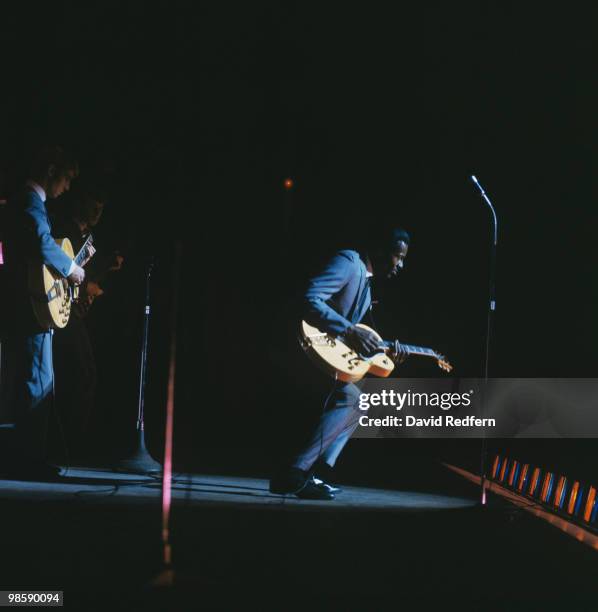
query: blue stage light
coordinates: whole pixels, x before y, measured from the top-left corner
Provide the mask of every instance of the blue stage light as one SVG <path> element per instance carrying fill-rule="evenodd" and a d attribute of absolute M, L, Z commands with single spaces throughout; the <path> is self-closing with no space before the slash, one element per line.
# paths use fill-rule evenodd
<path fill-rule="evenodd" d="M 540 498 L 543 503 L 549 503 L 550 501 L 554 483 L 554 474 L 551 472 L 547 472 L 544 477 L 542 487 Z"/>
<path fill-rule="evenodd" d="M 559 509 L 563 509 L 564 504 L 568 488 L 568 482 L 566 476 L 560 476 L 555 491 L 554 502 L 554 506 Z"/>
<path fill-rule="evenodd" d="M 520 471 L 520 464 L 518 461 L 514 460 L 512 464 L 508 481 L 509 487 L 514 488 L 516 487 L 517 483 L 518 476 Z"/>
<path fill-rule="evenodd" d="M 493 466 L 491 478 L 495 480 L 497 479 L 501 467 L 502 461 L 500 455 L 496 455 L 493 464 Z"/>

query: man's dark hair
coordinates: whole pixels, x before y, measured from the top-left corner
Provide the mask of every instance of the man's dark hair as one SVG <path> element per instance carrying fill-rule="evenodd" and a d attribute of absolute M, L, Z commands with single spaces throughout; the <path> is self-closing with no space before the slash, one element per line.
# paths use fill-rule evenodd
<path fill-rule="evenodd" d="M 403 242 L 409 245 L 410 241 L 410 236 L 406 230 L 398 227 L 390 227 L 386 227 L 378 228 L 370 232 L 367 241 L 367 247 L 371 249 L 388 251 L 392 251 L 398 248 L 399 243 Z"/>
<path fill-rule="evenodd" d="M 74 156 L 58 146 L 46 146 L 41 148 L 34 154 L 30 170 L 31 178 L 42 177 L 47 175 L 50 167 L 54 166 L 58 175 L 63 174 L 69 171 L 73 172 L 75 178 L 79 173 L 79 166 Z"/>
<path fill-rule="evenodd" d="M 391 231 L 390 229 L 386 238 L 386 242 L 393 246 L 397 245 L 399 242 L 403 242 L 409 245 L 410 240 L 410 236 L 407 231 L 401 228 L 393 228 Z"/>

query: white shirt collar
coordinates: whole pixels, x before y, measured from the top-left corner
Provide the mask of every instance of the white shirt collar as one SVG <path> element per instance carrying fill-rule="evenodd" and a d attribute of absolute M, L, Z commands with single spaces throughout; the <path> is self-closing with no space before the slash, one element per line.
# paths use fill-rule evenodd
<path fill-rule="evenodd" d="M 46 201 L 46 194 L 44 189 L 38 184 L 34 181 L 32 180 L 28 180 L 26 184 L 29 187 L 34 190 L 41 199 L 43 203 Z"/>
<path fill-rule="evenodd" d="M 366 268 L 366 278 L 369 278 L 374 276 L 374 274 L 368 270 Z"/>

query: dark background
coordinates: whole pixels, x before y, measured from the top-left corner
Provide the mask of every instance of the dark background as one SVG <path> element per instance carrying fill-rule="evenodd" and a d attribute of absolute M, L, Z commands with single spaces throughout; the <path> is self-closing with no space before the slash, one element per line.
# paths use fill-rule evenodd
<path fill-rule="evenodd" d="M 385 291 L 376 316 L 384 335 L 439 349 L 455 364 L 455 375 L 477 376 L 482 374 L 491 218 L 468 177 L 475 172 L 500 214 L 496 335 L 491 370 L 493 376 L 596 376 L 596 187 L 594 160 L 596 91 L 590 3 L 570 3 L 558 10 L 539 3 L 430 3 L 405 7 L 308 3 L 127 3 L 25 5 L 4 15 L 1 24 L 0 151 L 6 194 L 21 180 L 29 152 L 41 143 L 61 143 L 77 152 L 83 173 L 101 175 L 111 193 L 97 236 L 98 246 L 123 245 L 127 264 L 88 320 L 96 346 L 100 376 L 98 441 L 117 455 L 127 446 L 136 415 L 145 260 L 154 257 L 147 411 L 149 445 L 158 457 L 161 452 L 174 270 L 180 277 L 176 410 L 176 461 L 181 468 L 267 472 L 290 445 L 301 420 L 317 411 L 322 379 L 298 361 L 293 342 L 292 297 L 311 268 L 333 246 L 348 245 L 359 232 L 373 224 L 399 223 L 411 232 L 412 242 L 406 268 L 395 288 Z M 347 474 L 394 473 L 407 453 L 456 458 L 477 465 L 478 443 L 354 441 L 344 455 Z M 555 466 L 576 463 L 575 469 L 587 469 L 594 443 L 541 441 L 526 447 Z M 410 376 L 435 376 L 434 367 L 412 359 L 402 372 Z M 291 193 L 282 188 L 287 176 L 295 181 Z M 175 243 L 181 243 L 182 257 L 176 266 Z"/>

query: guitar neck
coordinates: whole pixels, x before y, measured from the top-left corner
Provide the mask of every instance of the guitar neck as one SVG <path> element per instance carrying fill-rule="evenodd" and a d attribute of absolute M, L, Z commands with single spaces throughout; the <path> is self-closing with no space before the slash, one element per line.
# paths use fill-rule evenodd
<path fill-rule="evenodd" d="M 86 239 L 84 243 L 74 259 L 75 264 L 82 267 L 88 258 L 88 248 L 93 242 L 93 237 L 91 232 Z"/>
<path fill-rule="evenodd" d="M 400 343 L 400 347 L 406 352 L 411 355 L 416 355 L 437 358 L 438 354 L 432 349 L 425 347 Z M 389 348 L 394 348 L 394 343 L 390 342 L 386 343 Z"/>
<path fill-rule="evenodd" d="M 422 356 L 426 356 L 436 358 L 438 354 L 433 350 L 429 348 L 412 345 L 401 344 L 404 350 L 406 350 L 409 354 L 413 354 Z"/>

